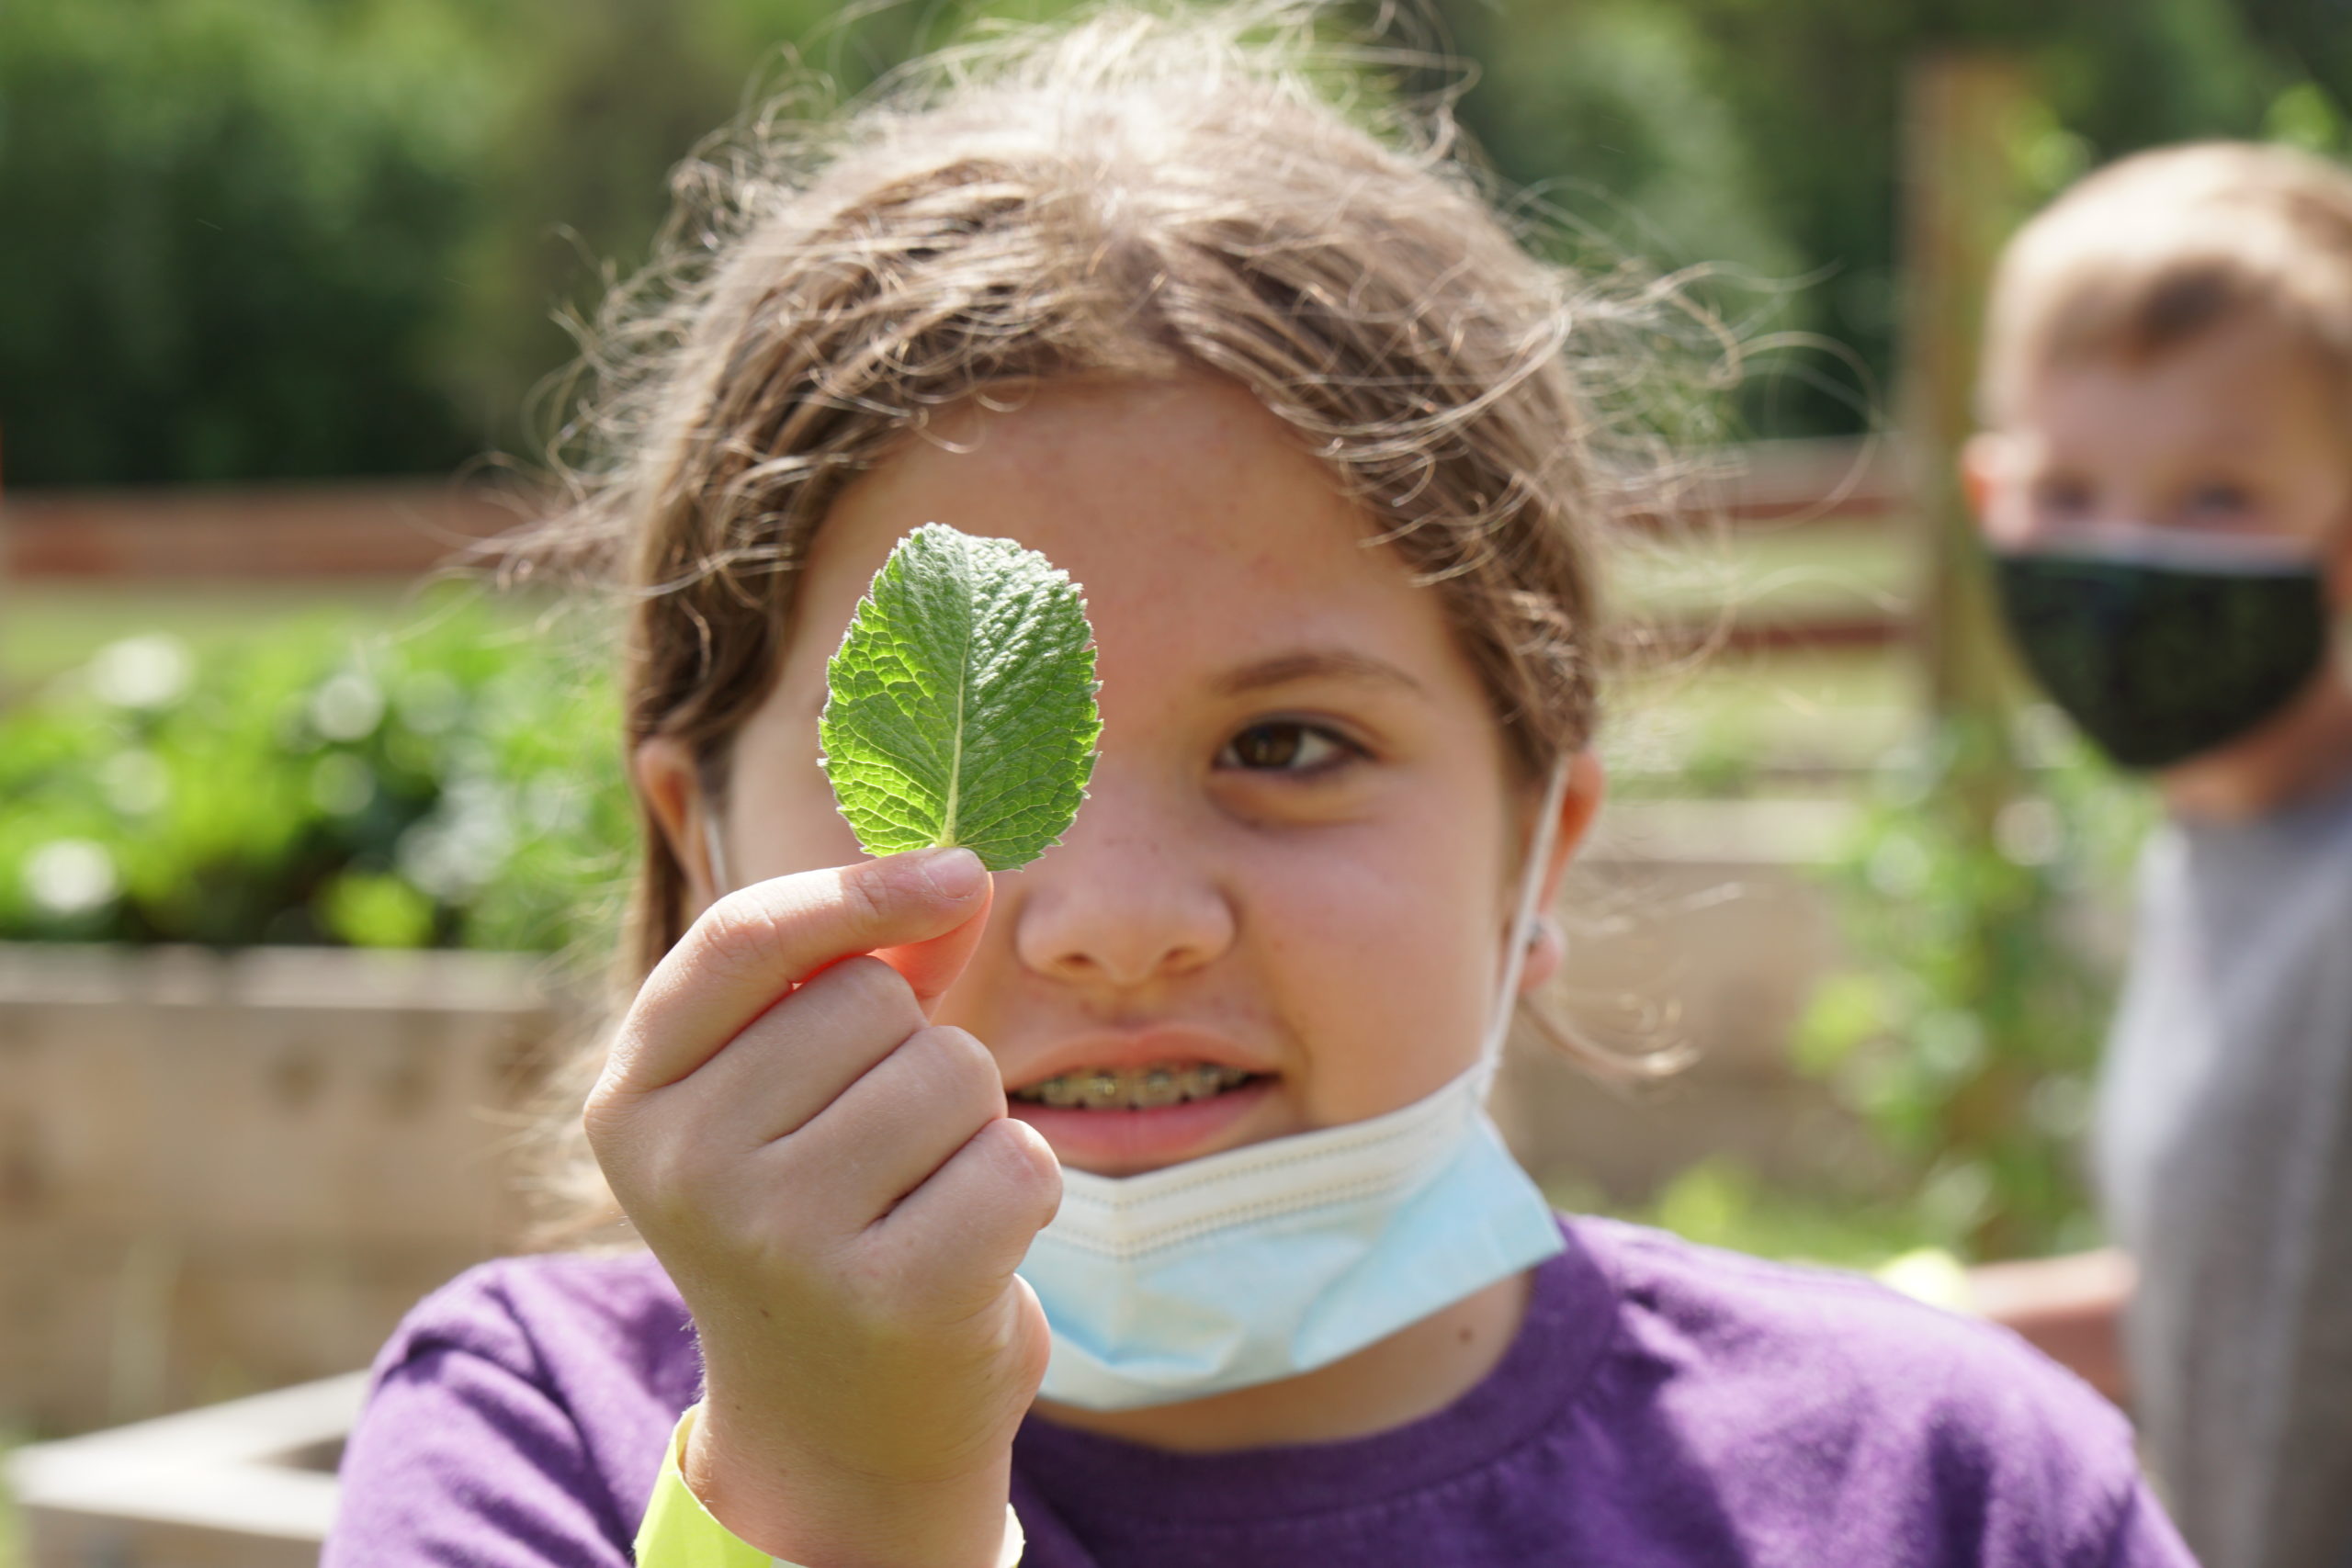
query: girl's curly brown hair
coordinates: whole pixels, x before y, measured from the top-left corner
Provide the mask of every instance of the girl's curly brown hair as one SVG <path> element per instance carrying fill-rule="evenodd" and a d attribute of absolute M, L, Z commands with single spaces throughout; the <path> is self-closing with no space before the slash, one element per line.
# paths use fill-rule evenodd
<path fill-rule="evenodd" d="M 815 115 L 789 97 L 683 170 L 664 259 L 615 298 L 587 338 L 591 396 L 567 436 L 589 456 L 571 472 L 574 504 L 536 540 L 539 552 L 594 562 L 625 589 L 629 615 L 622 686 L 627 745 L 673 736 L 694 750 L 712 799 L 723 798 L 731 739 L 773 687 L 795 609 L 797 571 L 835 495 L 956 404 L 1064 377 L 1155 378 L 1204 371 L 1244 386 L 1333 469 L 1411 571 L 1435 592 L 1489 691 L 1515 759 L 1533 777 L 1590 739 L 1611 639 L 1600 618 L 1596 540 L 1630 512 L 1657 508 L 1658 444 L 1635 413 L 1674 280 L 1589 279 L 1534 256 L 1488 200 L 1441 103 L 1408 110 L 1378 99 L 1365 80 L 1425 62 L 1398 51 L 1317 42 L 1314 6 L 1255 4 L 1158 12 L 1114 5 L 1067 28 L 1006 34 L 919 62 L 841 114 Z M 633 990 L 689 920 L 683 866 L 649 815 L 618 981 Z"/>

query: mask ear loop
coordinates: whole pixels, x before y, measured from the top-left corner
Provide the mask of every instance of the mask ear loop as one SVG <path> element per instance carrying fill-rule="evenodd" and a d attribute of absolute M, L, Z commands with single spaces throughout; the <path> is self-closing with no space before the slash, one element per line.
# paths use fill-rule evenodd
<path fill-rule="evenodd" d="M 1555 764 L 1546 784 L 1532 834 L 1511 925 L 1500 981 L 1476 1068 L 1481 1100 L 1494 1079 L 1515 1010 L 1520 983 L 1536 932 L 1543 886 L 1557 836 L 1561 810 L 1576 753 L 1565 752 Z"/>
<path fill-rule="evenodd" d="M 707 863 L 707 867 L 713 885 L 714 897 L 725 897 L 731 889 L 732 880 L 729 874 L 716 812 L 706 800 L 699 813 Z"/>

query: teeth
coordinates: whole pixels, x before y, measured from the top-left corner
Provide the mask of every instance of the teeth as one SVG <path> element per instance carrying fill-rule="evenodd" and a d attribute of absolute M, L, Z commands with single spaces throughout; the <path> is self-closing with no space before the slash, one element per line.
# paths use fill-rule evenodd
<path fill-rule="evenodd" d="M 1184 1089 L 1175 1071 L 1164 1066 L 1146 1069 L 1140 1083 L 1132 1090 L 1131 1102 L 1138 1109 L 1150 1109 L 1180 1103 L 1185 1097 Z"/>
<path fill-rule="evenodd" d="M 1057 1076 L 1012 1092 L 1012 1098 L 1056 1108 L 1098 1110 L 1137 1110 L 1159 1108 L 1211 1097 L 1239 1086 L 1253 1076 L 1242 1069 L 1204 1064 L 1158 1064 L 1137 1068 L 1097 1068 Z"/>

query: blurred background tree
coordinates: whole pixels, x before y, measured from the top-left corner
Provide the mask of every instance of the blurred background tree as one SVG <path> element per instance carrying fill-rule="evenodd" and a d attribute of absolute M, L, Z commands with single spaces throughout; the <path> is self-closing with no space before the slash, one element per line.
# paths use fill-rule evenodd
<path fill-rule="evenodd" d="M 432 4 L 321 4 L 314 0 L 41 0 L 0 10 L 0 418 L 16 480 L 151 481 L 444 468 L 477 445 L 438 357 L 455 291 L 453 262 L 492 214 L 478 164 L 493 92 L 461 7 Z"/>
<path fill-rule="evenodd" d="M 442 470 L 467 456 L 518 443 L 524 394 L 571 353 L 553 315 L 594 299 L 604 271 L 640 262 L 666 201 L 663 173 L 796 56 L 850 89 L 981 14 L 1065 9 L 948 1 L 846 8 L 804 0 L 14 0 L 0 11 L 0 423 L 16 482 L 140 482 Z M 1669 263 L 1715 262 L 1738 279 L 1728 308 L 1754 327 L 1814 331 L 1851 347 L 1883 386 L 1894 329 L 1894 136 L 1902 62 L 1932 42 L 1995 43 L 2024 51 L 2050 93 L 2030 154 L 2052 188 L 2092 160 L 2183 135 L 2272 133 L 2330 150 L 2339 144 L 2352 57 L 2336 7 L 2301 0 L 1428 0 L 1426 31 L 1476 66 L 1461 113 L 1504 175 L 1620 245 Z M 1854 387 L 1765 377 L 1748 392 L 1747 423 L 1761 434 L 1836 433 L 1865 421 Z"/>
<path fill-rule="evenodd" d="M 2194 137 L 2262 134 L 2278 107 L 2302 116 L 2324 150 L 2341 141 L 2334 108 L 2352 75 L 2339 8 L 2296 0 L 2242 6 L 2226 0 L 2083 0 L 2061 6 L 2010 0 L 1453 0 L 1444 6 L 1459 51 L 1487 67 L 1463 112 L 1505 175 L 1519 183 L 1587 179 L 1615 192 L 1646 224 L 1634 247 L 1677 263 L 1725 262 L 1807 288 L 1785 290 L 1775 327 L 1816 332 L 1858 352 L 1877 388 L 1888 384 L 1897 313 L 1895 255 L 1900 103 L 1906 62 L 1931 47 L 1997 48 L 2021 54 L 2050 97 L 2022 152 L 2051 192 L 2091 164 L 2147 145 Z M 1849 387 L 1767 378 L 1749 389 L 1748 420 L 1761 434 L 1850 432 L 1863 417 Z M 2335 29 L 2313 25 L 2324 11 L 2338 14 Z"/>
<path fill-rule="evenodd" d="M 913 8 L 850 26 L 816 0 L 21 0 L 0 8 L 0 206 L 10 238 L 0 256 L 0 420 L 14 482 L 151 482 L 434 471 L 516 440 L 524 393 L 571 352 L 553 315 L 594 298 L 605 267 L 637 265 L 665 207 L 667 169 L 730 117 L 787 45 L 805 44 L 851 88 L 910 51 L 919 25 Z"/>

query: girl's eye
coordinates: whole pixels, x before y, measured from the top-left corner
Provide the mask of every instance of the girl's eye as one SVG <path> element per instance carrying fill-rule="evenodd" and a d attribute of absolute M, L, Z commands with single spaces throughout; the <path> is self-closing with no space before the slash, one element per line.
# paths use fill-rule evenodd
<path fill-rule="evenodd" d="M 1351 744 L 1321 728 L 1298 721 L 1274 720 L 1250 726 L 1228 741 L 1217 760 L 1217 767 L 1295 773 L 1319 773 L 1341 761 L 1355 750 Z"/>

